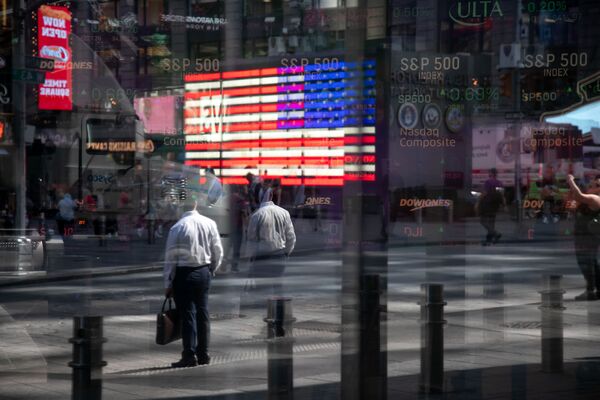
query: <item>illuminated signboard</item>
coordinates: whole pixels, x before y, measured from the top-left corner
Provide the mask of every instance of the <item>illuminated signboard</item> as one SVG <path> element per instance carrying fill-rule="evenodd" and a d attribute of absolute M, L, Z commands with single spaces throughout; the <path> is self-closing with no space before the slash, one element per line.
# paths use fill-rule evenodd
<path fill-rule="evenodd" d="M 72 76 L 70 68 L 67 68 L 72 59 L 72 55 L 69 43 L 69 38 L 71 31 L 71 12 L 65 7 L 43 5 L 38 10 L 38 49 L 40 57 L 54 59 L 54 70 L 46 73 L 45 82 L 39 85 L 39 109 L 46 110 L 72 110 Z"/>
<path fill-rule="evenodd" d="M 245 176 L 249 171 L 267 178 L 279 178 L 282 185 L 313 185 L 340 186 L 347 180 L 375 181 L 375 64 L 373 60 L 362 63 L 332 63 L 328 65 L 310 65 L 186 75 L 185 83 L 184 131 L 186 135 L 186 164 L 201 167 L 212 167 L 225 183 L 246 183 Z"/>
<path fill-rule="evenodd" d="M 176 126 L 175 113 L 177 100 L 175 96 L 158 96 L 156 97 L 143 97 L 134 99 L 134 107 L 138 116 L 144 125 L 144 133 L 148 134 L 177 135 Z"/>

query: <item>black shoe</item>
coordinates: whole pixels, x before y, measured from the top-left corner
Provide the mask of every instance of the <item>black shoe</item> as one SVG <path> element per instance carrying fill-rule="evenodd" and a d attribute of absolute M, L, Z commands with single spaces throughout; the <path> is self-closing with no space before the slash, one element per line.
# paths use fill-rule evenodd
<path fill-rule="evenodd" d="M 195 357 L 190 357 L 192 358 L 183 358 L 177 362 L 172 363 L 171 366 L 173 368 L 181 368 L 194 367 L 198 365 L 198 364 Z"/>
<path fill-rule="evenodd" d="M 597 300 L 598 298 L 597 294 L 592 290 L 587 290 L 582 293 L 574 298 L 574 300 L 579 301 L 590 301 Z"/>
<path fill-rule="evenodd" d="M 495 235 L 494 236 L 492 241 L 494 244 L 498 243 L 498 242 L 502 236 L 502 234 L 498 233 Z"/>
<path fill-rule="evenodd" d="M 204 357 L 200 356 L 197 356 L 197 360 L 198 360 L 197 364 L 200 365 L 206 365 L 210 364 L 211 357 L 209 356 Z"/>

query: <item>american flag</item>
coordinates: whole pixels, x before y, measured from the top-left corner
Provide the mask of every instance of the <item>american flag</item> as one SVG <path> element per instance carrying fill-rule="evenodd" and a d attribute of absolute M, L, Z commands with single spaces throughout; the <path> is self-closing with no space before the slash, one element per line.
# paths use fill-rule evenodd
<path fill-rule="evenodd" d="M 245 175 L 249 172 L 267 178 L 279 178 L 282 185 L 312 185 L 341 186 L 345 180 L 375 181 L 375 61 L 367 61 L 360 63 L 341 62 L 337 64 L 290 67 L 269 68 L 185 75 L 184 129 L 186 136 L 186 164 L 204 168 L 212 167 L 225 184 L 246 184 Z"/>

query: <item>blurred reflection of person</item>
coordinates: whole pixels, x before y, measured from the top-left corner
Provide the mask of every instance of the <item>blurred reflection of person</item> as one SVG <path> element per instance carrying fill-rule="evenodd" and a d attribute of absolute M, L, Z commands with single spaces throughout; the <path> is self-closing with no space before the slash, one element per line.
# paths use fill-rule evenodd
<path fill-rule="evenodd" d="M 273 193 L 272 196 L 272 201 L 277 205 L 281 205 L 282 197 L 282 193 L 281 180 L 279 179 L 274 179 L 272 182 L 272 186 L 271 188 Z"/>
<path fill-rule="evenodd" d="M 242 244 L 244 227 L 248 214 L 248 205 L 246 191 L 247 190 L 246 186 L 241 185 L 233 187 L 233 191 L 230 197 L 230 217 L 229 215 L 230 231 L 229 229 L 231 239 L 230 244 L 232 254 L 231 263 L 231 272 L 239 272 L 239 264 L 241 248 Z"/>
<path fill-rule="evenodd" d="M 216 270 L 220 267 L 223 253 L 220 237 L 216 223 L 212 220 L 198 213 L 196 200 L 188 196 L 184 202 L 183 207 L 184 213 L 179 221 L 170 229 L 166 245 L 164 269 L 163 273 L 166 297 L 174 297 L 182 325 L 182 340 L 183 348 L 182 357 L 178 362 L 172 363 L 172 367 L 189 367 L 209 364 L 210 358 L 208 351 L 210 335 L 210 323 L 208 305 L 209 289 Z"/>
<path fill-rule="evenodd" d="M 260 185 L 259 178 L 250 172 L 246 173 L 247 187 L 247 192 L 246 190 L 249 205 L 250 207 L 250 211 L 253 212 L 258 208 L 259 204 L 258 198 L 258 194 L 260 190 Z"/>
<path fill-rule="evenodd" d="M 206 175 L 206 179 L 205 188 L 207 196 L 207 205 L 213 205 L 220 199 L 223 194 L 223 190 L 221 182 L 219 178 L 215 175 L 215 171 L 211 168 L 207 168 L 205 171 Z"/>
<path fill-rule="evenodd" d="M 119 214 L 117 215 L 119 240 L 124 241 L 129 240 L 129 234 L 131 230 L 131 218 L 130 211 L 131 213 L 130 197 L 129 193 L 125 191 L 122 191 L 119 196 Z"/>
<path fill-rule="evenodd" d="M 559 195 L 554 169 L 550 164 L 544 170 L 542 180 L 540 184 L 541 190 L 541 200 L 543 200 L 542 217 L 543 224 L 547 224 L 550 222 L 557 223 L 560 218 L 554 211 L 556 206 L 557 198 Z"/>
<path fill-rule="evenodd" d="M 281 278 L 285 269 L 286 260 L 295 247 L 296 239 L 295 231 L 288 211 L 274 204 L 269 196 L 261 205 L 259 209 L 253 213 L 248 224 L 247 237 L 248 252 L 251 260 L 250 279 L 261 278 L 271 294 L 283 295 Z"/>
<path fill-rule="evenodd" d="M 259 194 L 258 199 L 260 204 L 264 203 L 273 199 L 273 193 L 272 184 L 271 180 L 266 179 L 262 181 L 260 191 L 259 189 Z"/>
<path fill-rule="evenodd" d="M 294 186 L 293 191 L 294 202 L 295 218 L 299 218 L 302 216 L 305 202 L 306 198 L 304 181 L 303 174 L 302 175 L 301 185 Z"/>
<path fill-rule="evenodd" d="M 497 171 L 495 167 L 489 170 L 488 179 L 484 182 L 482 194 L 480 196 L 476 205 L 476 209 L 480 216 L 480 223 L 486 230 L 486 236 L 482 244 L 485 246 L 498 242 L 502 235 L 497 231 L 495 226 L 497 213 L 501 205 L 505 204 L 505 200 L 501 191 L 503 187 L 502 182 L 497 179 Z"/>
<path fill-rule="evenodd" d="M 74 216 L 75 210 L 77 206 L 75 202 L 69 193 L 66 193 L 60 201 L 59 200 L 58 207 L 57 225 L 59 232 L 59 234 L 64 237 L 72 234 L 72 230 L 74 226 Z"/>
<path fill-rule="evenodd" d="M 314 219 L 313 221 L 314 225 L 313 230 L 316 232 L 321 230 L 322 228 L 322 209 L 319 201 L 314 201 L 314 203 L 312 207 L 314 211 Z M 316 187 L 312 187 L 311 196 L 312 200 L 318 200 L 319 197 L 318 194 Z"/>
<path fill-rule="evenodd" d="M 575 183 L 573 175 L 568 175 L 567 182 L 573 195 L 574 199 L 578 204 L 575 220 L 574 232 L 575 248 L 575 253 L 579 267 L 586 282 L 586 288 L 584 292 L 574 298 L 575 300 L 582 301 L 597 300 L 600 292 L 600 270 L 597 259 L 598 248 L 600 244 L 600 240 L 596 234 L 590 230 L 590 221 L 594 219 L 600 213 L 600 197 L 596 194 L 583 194 Z"/>

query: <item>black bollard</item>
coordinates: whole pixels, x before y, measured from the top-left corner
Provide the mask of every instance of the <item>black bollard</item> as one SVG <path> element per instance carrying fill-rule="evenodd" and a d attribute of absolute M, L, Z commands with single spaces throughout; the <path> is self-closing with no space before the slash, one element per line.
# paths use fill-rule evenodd
<path fill-rule="evenodd" d="M 561 288 L 562 275 L 547 275 L 543 277 L 543 289 L 540 293 L 542 298 L 542 303 L 540 307 L 542 320 L 541 327 L 542 365 L 542 371 L 548 373 L 555 373 L 563 371 L 563 312 L 565 308 L 563 305 L 563 294 L 566 292 Z"/>
<path fill-rule="evenodd" d="M 102 349 L 103 343 L 107 341 L 103 336 L 103 317 L 99 316 L 75 316 L 73 322 L 73 337 L 68 341 L 73 344 L 73 361 L 68 364 L 73 368 L 72 377 L 72 400 L 100 400 L 102 397 L 102 367 L 107 365 L 106 361 L 102 361 Z"/>
<path fill-rule="evenodd" d="M 361 399 L 367 399 L 379 400 L 387 398 L 387 373 L 386 358 L 382 355 L 381 340 L 381 312 L 380 297 L 382 292 L 380 275 L 376 274 L 368 274 L 363 277 L 363 282 L 361 294 L 361 335 L 362 349 L 360 353 L 360 360 L 362 367 L 361 380 L 360 384 L 361 390 Z"/>
<path fill-rule="evenodd" d="M 294 341 L 292 327 L 295 320 L 292 315 L 292 309 L 291 298 L 281 297 L 270 297 L 267 303 L 267 316 L 264 320 L 267 324 L 268 377 L 268 400 L 293 400 L 293 345 Z"/>
<path fill-rule="evenodd" d="M 443 327 L 446 322 L 443 318 L 443 307 L 447 304 L 443 300 L 443 284 L 421 284 L 421 302 L 419 303 L 421 307 L 421 359 L 420 390 L 425 393 L 439 393 L 443 391 L 444 385 L 444 348 Z"/>

